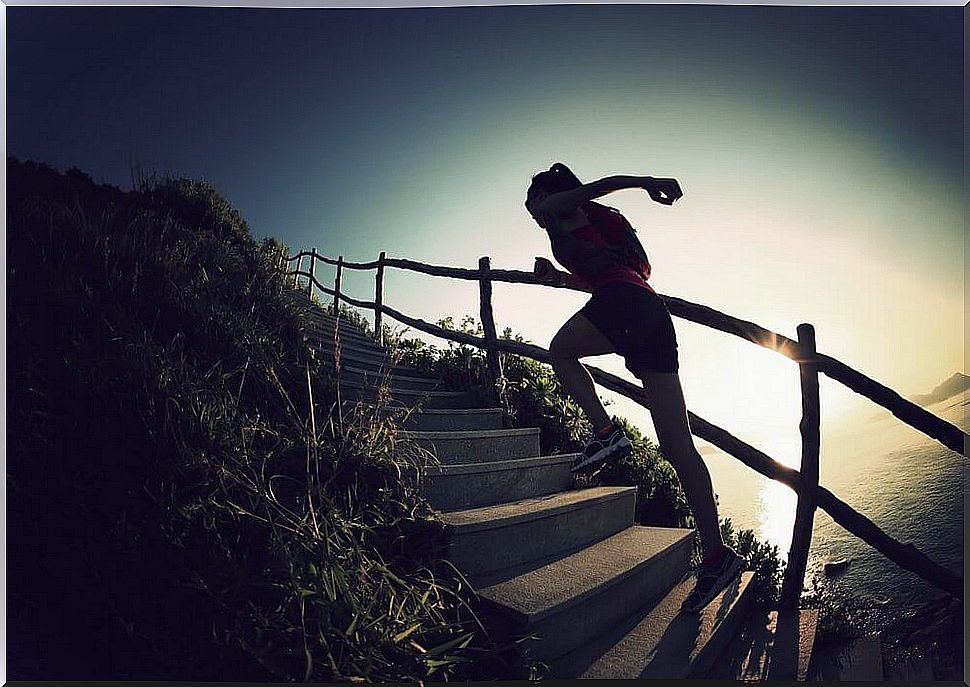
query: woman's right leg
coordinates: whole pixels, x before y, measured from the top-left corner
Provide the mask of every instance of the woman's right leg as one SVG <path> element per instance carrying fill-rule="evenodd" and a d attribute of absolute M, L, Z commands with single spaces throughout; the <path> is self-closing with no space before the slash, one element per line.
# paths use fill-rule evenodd
<path fill-rule="evenodd" d="M 690 430 L 681 382 L 677 373 L 662 373 L 645 371 L 641 378 L 649 400 L 650 410 L 663 455 L 673 466 L 679 478 L 696 521 L 705 556 L 723 545 L 710 474 L 694 444 Z"/>

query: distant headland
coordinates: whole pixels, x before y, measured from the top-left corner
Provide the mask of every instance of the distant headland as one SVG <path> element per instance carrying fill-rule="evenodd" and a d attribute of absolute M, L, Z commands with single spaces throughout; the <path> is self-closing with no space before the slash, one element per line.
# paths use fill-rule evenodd
<path fill-rule="evenodd" d="M 928 394 L 921 394 L 908 397 L 913 402 L 925 407 L 948 399 L 960 393 L 966 392 L 970 387 L 970 376 L 957 372 L 941 383 Z"/>

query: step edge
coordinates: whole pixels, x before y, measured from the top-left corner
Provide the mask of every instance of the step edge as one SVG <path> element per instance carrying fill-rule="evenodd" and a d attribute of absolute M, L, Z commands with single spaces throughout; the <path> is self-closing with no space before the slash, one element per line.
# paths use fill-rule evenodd
<path fill-rule="evenodd" d="M 542 456 L 534 456 L 495 461 L 468 463 L 448 463 L 434 466 L 435 472 L 426 472 L 435 476 L 443 476 L 473 474 L 481 474 L 536 467 L 543 467 L 564 464 L 571 464 L 579 454 L 558 454 Z"/>
<path fill-rule="evenodd" d="M 536 508 L 525 512 L 503 517 L 457 524 L 447 522 L 446 516 L 467 513 L 479 508 L 443 512 L 445 523 L 452 531 L 457 536 L 476 532 L 502 528 L 525 522 L 553 517 L 603 503 L 632 497 L 635 501 L 637 487 L 624 487 L 611 491 L 602 493 L 569 503 Z M 556 492 L 550 496 L 569 492 Z M 507 503 L 514 504 L 526 499 Z"/>
<path fill-rule="evenodd" d="M 404 389 L 392 386 L 388 387 L 392 394 L 405 395 L 415 395 L 427 396 L 433 398 L 457 398 L 471 394 L 469 391 L 452 391 L 436 390 Z M 376 386 L 368 384 L 361 384 L 348 380 L 338 379 L 340 386 L 365 390 L 376 389 L 381 388 Z"/>
<path fill-rule="evenodd" d="M 539 436 L 540 428 L 516 428 L 502 429 L 476 430 L 445 430 L 439 431 L 435 430 L 425 431 L 419 430 L 415 431 L 409 430 L 404 430 L 400 433 L 404 438 L 423 439 L 450 439 L 463 440 L 479 438 L 486 438 L 523 437 Z"/>
<path fill-rule="evenodd" d="M 442 409 L 436 408 L 422 409 L 419 414 L 457 415 L 468 414 L 496 414 L 501 415 L 504 411 L 500 408 L 462 408 L 452 409 L 446 408 Z"/>
<path fill-rule="evenodd" d="M 418 377 L 406 375 L 390 373 L 389 376 L 396 379 L 404 381 L 421 382 L 440 384 L 442 380 L 432 377 Z M 350 372 L 358 374 L 373 375 L 381 375 L 377 371 L 360 368 L 349 365 L 342 365 L 342 372 Z"/>

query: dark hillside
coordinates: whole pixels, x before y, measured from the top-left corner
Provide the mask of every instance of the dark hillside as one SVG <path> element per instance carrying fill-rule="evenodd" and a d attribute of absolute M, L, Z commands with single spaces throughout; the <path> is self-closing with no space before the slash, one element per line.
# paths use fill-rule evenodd
<path fill-rule="evenodd" d="M 425 457 L 389 440 L 390 428 L 377 422 L 354 427 L 334 423 L 332 377 L 309 355 L 300 308 L 288 295 L 278 268 L 279 244 L 253 241 L 243 220 L 210 186 L 187 180 L 152 181 L 131 192 L 96 184 L 76 169 L 64 175 L 46 166 L 8 158 L 8 528 L 9 676 L 16 680 L 340 680 L 407 681 L 457 670 L 451 655 L 478 649 L 485 640 L 478 634 L 467 649 L 446 647 L 428 657 L 416 650 L 467 637 L 469 616 L 433 564 L 437 529 L 404 466 L 419 467 Z"/>

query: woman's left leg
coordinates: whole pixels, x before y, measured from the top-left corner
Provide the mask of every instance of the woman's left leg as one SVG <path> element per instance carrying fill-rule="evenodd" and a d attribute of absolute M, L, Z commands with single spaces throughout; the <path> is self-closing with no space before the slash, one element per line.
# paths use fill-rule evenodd
<path fill-rule="evenodd" d="M 551 341 L 549 350 L 551 355 L 553 368 L 564 390 L 578 403 L 592 423 L 595 433 L 612 423 L 596 393 L 591 374 L 578 359 L 588 356 L 602 355 L 614 352 L 614 345 L 581 313 L 577 313 L 565 323 Z"/>

